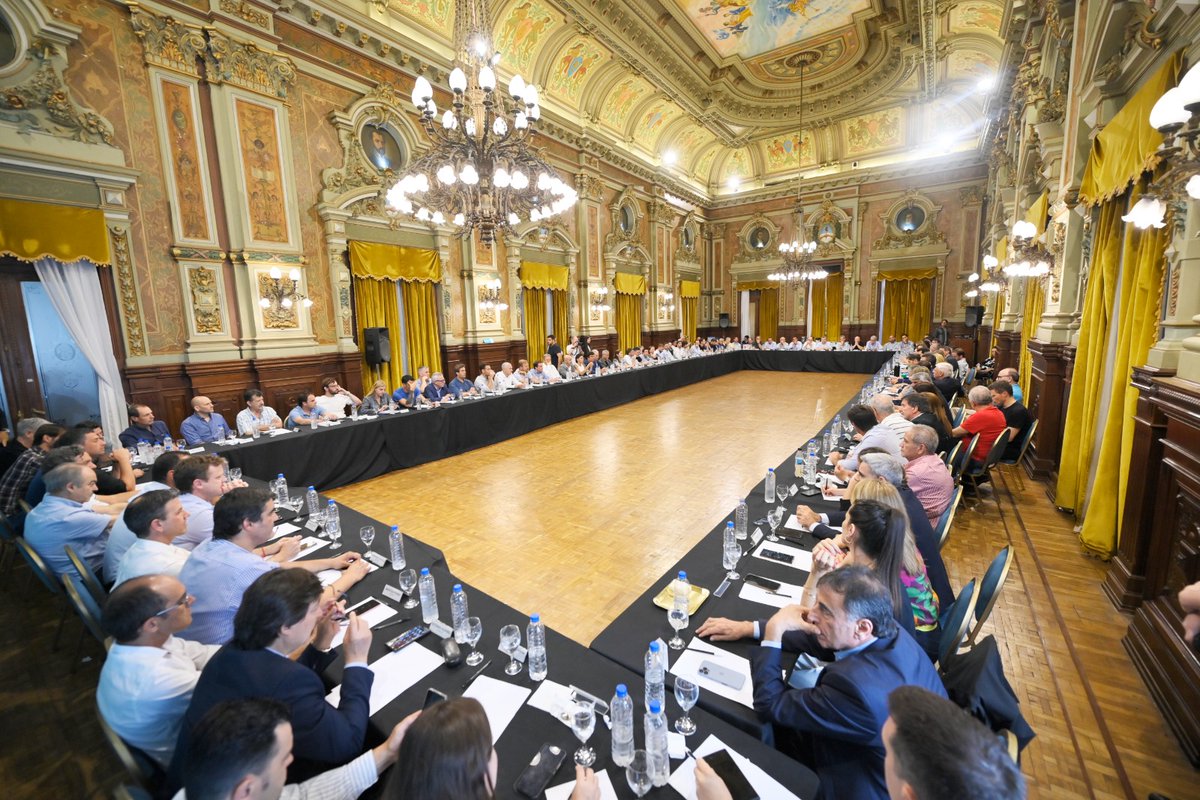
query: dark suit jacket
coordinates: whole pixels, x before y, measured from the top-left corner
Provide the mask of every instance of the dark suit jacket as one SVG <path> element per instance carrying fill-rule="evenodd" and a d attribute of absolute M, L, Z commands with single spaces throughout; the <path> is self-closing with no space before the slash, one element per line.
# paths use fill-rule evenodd
<path fill-rule="evenodd" d="M 933 383 L 948 403 L 953 403 L 955 397 L 964 394 L 962 386 L 958 381 L 952 378 L 934 378 Z"/>
<path fill-rule="evenodd" d="M 789 689 L 781 675 L 781 649 L 759 646 L 751 657 L 755 709 L 761 720 L 807 734 L 811 736 L 812 765 L 821 780 L 817 799 L 888 800 L 884 774 L 884 749 L 880 733 L 888 716 L 887 697 L 892 690 L 903 685 L 918 685 L 944 698 L 947 692 L 927 656 L 909 635 L 901 630 L 893 637 L 877 640 L 862 651 L 825 666 L 813 689 Z M 808 633 L 785 636 L 784 647 L 796 644 L 817 657 L 830 656 Z"/>
<path fill-rule="evenodd" d="M 335 708 L 325 701 L 326 689 L 319 673 L 335 659 L 335 653 L 323 653 L 311 646 L 295 662 L 268 650 L 242 650 L 226 645 L 212 657 L 202 672 L 185 715 L 170 772 L 171 792 L 181 787 L 183 772 L 182 756 L 187 753 L 190 733 L 207 711 L 222 701 L 258 697 L 279 700 L 290 708 L 294 740 L 294 761 L 288 770 L 288 784 L 302 781 L 328 769 L 351 761 L 363 753 L 369 715 L 369 698 L 374 674 L 367 669 L 354 667 L 344 670 L 339 706 Z"/>
<path fill-rule="evenodd" d="M 938 439 L 938 452 L 948 452 L 953 448 L 957 441 L 944 426 L 941 422 L 938 417 L 931 413 L 924 413 L 919 415 L 912 420 L 913 425 L 924 425 L 930 427 L 937 433 Z"/>

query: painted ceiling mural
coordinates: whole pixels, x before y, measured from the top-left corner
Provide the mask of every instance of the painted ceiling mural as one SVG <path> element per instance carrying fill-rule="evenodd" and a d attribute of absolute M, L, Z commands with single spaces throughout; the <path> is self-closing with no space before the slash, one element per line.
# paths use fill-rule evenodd
<path fill-rule="evenodd" d="M 815 164 L 816 160 L 813 144 L 813 137 L 811 131 L 805 131 L 800 134 L 795 134 L 783 137 L 776 137 L 765 142 L 763 146 L 766 172 L 773 173 Z"/>
<path fill-rule="evenodd" d="M 723 57 L 735 56 L 754 58 L 806 39 L 815 38 L 852 23 L 854 12 L 870 10 L 871 0 L 675 0 L 712 47 Z"/>
<path fill-rule="evenodd" d="M 574 105 L 578 105 L 578 100 L 589 77 L 593 73 L 610 57 L 610 53 L 587 37 L 577 36 L 566 44 L 553 60 L 545 84 L 547 92 L 557 95 Z"/>
<path fill-rule="evenodd" d="M 638 77 L 628 77 L 618 82 L 602 102 L 599 118 L 602 122 L 623 133 L 625 125 L 637 104 L 653 92 L 653 87 L 645 79 Z"/>
<path fill-rule="evenodd" d="M 495 46 L 503 55 L 503 66 L 513 72 L 528 77 L 539 44 L 552 30 L 563 23 L 563 18 L 539 0 L 519 0 L 501 19 L 495 33 Z"/>

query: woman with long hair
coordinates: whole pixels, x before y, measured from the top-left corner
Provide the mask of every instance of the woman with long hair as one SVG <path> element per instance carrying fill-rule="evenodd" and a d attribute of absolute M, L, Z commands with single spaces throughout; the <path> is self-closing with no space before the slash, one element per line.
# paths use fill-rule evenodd
<path fill-rule="evenodd" d="M 388 408 L 392 398 L 388 392 L 386 381 L 378 380 L 374 384 L 368 394 L 364 396 L 362 404 L 360 408 L 360 413 L 367 414 L 375 413 Z"/>

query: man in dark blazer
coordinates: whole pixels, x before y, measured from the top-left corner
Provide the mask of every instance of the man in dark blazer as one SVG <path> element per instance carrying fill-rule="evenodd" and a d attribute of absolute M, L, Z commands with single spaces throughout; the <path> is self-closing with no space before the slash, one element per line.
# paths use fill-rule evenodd
<path fill-rule="evenodd" d="M 221 702 L 253 697 L 278 700 L 289 708 L 294 738 L 294 761 L 288 769 L 288 783 L 299 782 L 358 757 L 363 751 L 369 715 L 369 698 L 374 675 L 366 664 L 372 636 L 369 625 L 351 612 L 342 645 L 346 662 L 338 707 L 325 701 L 327 691 L 320 674 L 336 658 L 329 645 L 339 628 L 340 608 L 331 600 L 323 597 L 319 579 L 305 570 L 281 569 L 262 574 L 246 591 L 235 618 L 233 639 L 209 660 L 198 681 L 184 719 L 170 770 L 171 789 L 179 788 L 191 732 L 209 709 Z M 288 655 L 303 648 L 302 654 L 294 662 Z"/>
<path fill-rule="evenodd" d="M 888 800 L 884 769 L 885 753 L 881 733 L 888 716 L 888 695 L 899 686 L 916 685 L 945 698 L 942 682 L 921 647 L 895 623 L 890 592 L 866 567 L 850 566 L 828 572 L 818 583 L 816 608 L 808 609 L 793 605 L 781 609 L 767 622 L 761 645 L 752 656 L 754 707 L 761 720 L 772 723 L 780 734 L 790 731 L 806 740 L 810 764 L 821 778 L 817 798 L 854 798 L 858 800 Z M 782 676 L 782 648 L 807 653 L 827 662 L 811 688 L 791 689 Z"/>

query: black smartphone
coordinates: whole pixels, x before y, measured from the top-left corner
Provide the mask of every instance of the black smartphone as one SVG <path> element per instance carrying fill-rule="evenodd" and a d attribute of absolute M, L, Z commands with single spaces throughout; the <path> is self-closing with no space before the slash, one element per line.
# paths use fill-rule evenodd
<path fill-rule="evenodd" d="M 735 762 L 729 752 L 723 749 L 710 754 L 704 757 L 705 761 L 722 780 L 734 800 L 759 800 L 759 796 Z"/>
<path fill-rule="evenodd" d="M 446 694 L 432 687 L 427 689 L 427 691 L 423 705 L 423 709 L 427 709 L 436 704 L 444 701 L 448 699 Z"/>
<path fill-rule="evenodd" d="M 749 583 L 763 589 L 771 591 L 778 591 L 781 586 L 780 582 L 759 576 L 751 573 L 747 573 L 744 578 L 745 582 Z"/>
<path fill-rule="evenodd" d="M 544 744 L 518 778 L 514 785 L 514 789 L 519 793 L 530 798 L 537 798 L 541 796 L 563 762 L 567 753 L 559 747 L 548 744 Z"/>

